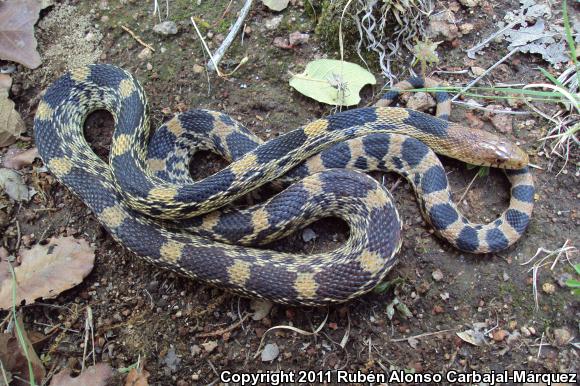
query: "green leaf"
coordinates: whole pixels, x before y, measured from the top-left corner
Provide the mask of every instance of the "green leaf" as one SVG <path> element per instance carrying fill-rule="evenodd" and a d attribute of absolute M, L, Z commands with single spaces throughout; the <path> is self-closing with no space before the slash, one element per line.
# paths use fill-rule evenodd
<path fill-rule="evenodd" d="M 290 85 L 299 92 L 317 101 L 331 105 L 350 106 L 358 104 L 360 101 L 359 91 L 367 84 L 376 84 L 376 79 L 372 74 L 357 64 L 338 60 L 324 59 L 313 61 L 307 64 L 304 73 L 295 75 L 290 79 Z"/>
<path fill-rule="evenodd" d="M 288 7 L 289 0 L 262 0 L 262 3 L 272 10 L 277 11 L 281 11 Z"/>
<path fill-rule="evenodd" d="M 580 288 L 580 281 L 573 279 L 569 279 L 565 281 L 566 286 L 567 286 L 571 288 Z"/>
<path fill-rule="evenodd" d="M 574 265 L 574 270 L 575 268 L 576 273 L 580 275 L 580 263 Z"/>

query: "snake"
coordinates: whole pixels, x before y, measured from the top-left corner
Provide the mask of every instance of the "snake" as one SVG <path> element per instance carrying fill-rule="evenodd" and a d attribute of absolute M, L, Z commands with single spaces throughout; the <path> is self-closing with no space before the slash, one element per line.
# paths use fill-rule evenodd
<path fill-rule="evenodd" d="M 483 130 L 470 129 L 449 121 L 450 98 L 443 92 L 436 92 L 437 116 L 391 105 L 402 90 L 432 85 L 432 80 L 417 78 L 398 83 L 373 106 L 350 109 L 321 118 L 265 142 L 226 113 L 196 108 L 175 116 L 155 130 L 150 129 L 147 99 L 140 83 L 130 72 L 110 64 L 93 64 L 68 71 L 50 85 L 39 102 L 34 119 L 34 135 L 39 154 L 50 172 L 85 203 L 115 240 L 137 256 L 166 269 L 243 296 L 292 305 L 317 306 L 345 302 L 370 291 L 381 282 L 396 262 L 402 242 L 402 221 L 389 190 L 366 173 L 372 171 L 393 171 L 404 177 L 413 188 L 423 215 L 436 234 L 461 251 L 477 254 L 493 253 L 508 248 L 522 236 L 531 218 L 535 191 L 526 152 L 510 141 Z M 452 200 L 447 175 L 436 153 L 471 164 L 503 169 L 511 185 L 509 207 L 488 224 L 475 224 L 462 215 Z M 336 249 L 312 254 L 279 252 L 265 246 L 320 219 L 330 217 L 347 221 L 350 237 Z M 107 163 L 95 154 L 83 134 L 86 116 L 97 109 L 111 112 L 115 125 Z M 188 170 L 193 155 L 200 150 L 214 152 L 230 164 L 203 179 L 194 180 Z M 265 185 L 278 186 L 280 191 L 263 201 L 251 206 L 236 205 L 239 199 Z M 191 168 L 204 168 L 194 163 Z"/>

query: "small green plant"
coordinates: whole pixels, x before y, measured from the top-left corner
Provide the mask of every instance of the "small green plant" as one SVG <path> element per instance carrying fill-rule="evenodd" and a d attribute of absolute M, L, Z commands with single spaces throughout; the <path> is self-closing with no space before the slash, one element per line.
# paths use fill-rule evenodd
<path fill-rule="evenodd" d="M 436 51 L 438 46 L 442 42 L 433 42 L 428 39 L 426 40 L 417 42 L 413 47 L 413 52 L 415 57 L 412 63 L 412 66 L 416 65 L 418 61 L 421 66 L 421 75 L 424 79 L 426 76 L 426 72 L 427 64 L 435 64 L 439 63 L 439 59 L 438 55 Z"/>
<path fill-rule="evenodd" d="M 470 164 L 466 164 L 466 168 L 467 170 L 471 170 L 477 168 L 479 168 L 476 175 L 476 178 L 489 176 L 490 171 L 490 167 L 485 166 L 481 166 Z"/>
<path fill-rule="evenodd" d="M 580 280 L 573 278 L 566 280 L 565 285 L 570 288 L 572 293 L 576 296 L 580 296 Z M 573 266 L 579 278 L 580 278 L 580 263 L 578 263 Z"/>

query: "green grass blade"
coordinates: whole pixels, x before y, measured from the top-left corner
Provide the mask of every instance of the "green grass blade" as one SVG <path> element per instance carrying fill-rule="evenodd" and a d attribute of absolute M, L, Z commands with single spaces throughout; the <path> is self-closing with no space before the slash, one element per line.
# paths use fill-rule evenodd
<path fill-rule="evenodd" d="M 578 62 L 576 53 L 576 49 L 574 40 L 572 36 L 572 32 L 568 15 L 567 0 L 563 0 L 563 16 L 565 32 L 566 38 L 570 51 L 571 56 L 576 68 L 576 74 L 579 85 L 580 83 L 580 70 Z"/>
<path fill-rule="evenodd" d="M 562 83 L 556 78 L 543 68 L 541 67 L 539 67 L 540 72 L 549 80 L 556 85 L 560 87 L 564 87 Z"/>
<path fill-rule="evenodd" d="M 8 264 L 12 277 L 12 305 L 11 309 L 18 340 L 24 353 L 25 357 L 26 357 L 29 371 L 29 379 L 32 386 L 36 385 L 34 373 L 32 366 L 32 363 L 29 356 L 27 343 L 21 328 L 18 322 L 16 311 L 16 291 L 17 287 L 16 282 L 16 275 L 14 269 L 11 264 Z"/>

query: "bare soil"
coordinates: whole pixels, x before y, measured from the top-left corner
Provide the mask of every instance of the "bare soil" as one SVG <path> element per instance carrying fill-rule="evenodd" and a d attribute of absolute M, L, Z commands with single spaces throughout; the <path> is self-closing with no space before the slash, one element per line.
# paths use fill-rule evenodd
<path fill-rule="evenodd" d="M 22 235 L 33 235 L 36 243 L 64 233 L 84 238 L 95 244 L 97 259 L 94 270 L 81 284 L 54 299 L 23 307 L 25 328 L 49 335 L 36 349 L 49 370 L 69 366 L 78 372 L 82 361 L 86 307 L 93 309 L 96 359 L 120 369 L 144 360 L 151 384 L 170 385 L 219 384 L 218 374 L 225 370 L 249 372 L 287 370 L 354 370 L 381 372 L 394 369 L 419 372 L 528 370 L 578 372 L 578 351 L 570 345 L 559 346 L 554 338 L 556 329 L 566 328 L 573 336 L 578 334 L 579 303 L 559 281 L 573 272 L 566 262 L 542 269 L 539 278 L 539 309 L 535 311 L 530 266 L 521 266 L 540 248 L 557 249 L 568 239 L 571 244 L 578 244 L 578 201 L 580 194 L 575 154 L 563 173 L 556 174 L 562 164 L 559 160 L 548 171 L 549 159 L 536 155 L 541 149 L 539 141 L 549 124 L 533 115 L 513 117 L 513 131 L 505 135 L 531 153 L 531 162 L 543 168 L 534 172 L 537 192 L 535 212 L 528 231 L 515 246 L 498 254 L 478 256 L 461 253 L 434 236 L 421 215 L 411 188 L 396 175 L 376 175 L 392 190 L 404 222 L 404 241 L 397 264 L 386 279 L 397 284 L 382 293 L 371 293 L 344 305 L 319 309 L 274 306 L 269 315 L 258 322 L 246 317 L 251 301 L 159 269 L 133 256 L 110 238 L 87 208 L 63 186 L 43 176 L 28 174 L 26 179 L 41 192 L 30 204 L 0 209 L 2 242 L 12 253 L 17 241 L 17 221 Z M 314 22 L 301 5 L 290 5 L 278 30 L 266 30 L 264 21 L 276 15 L 256 1 L 246 22 L 252 31 L 233 44 L 221 65 L 227 73 L 247 54 L 250 60 L 227 79 L 193 70 L 207 61 L 189 18 L 194 15 L 215 50 L 243 2 L 234 0 L 226 13 L 229 1 L 169 1 L 169 19 L 178 22 L 178 35 L 163 37 L 151 31 L 159 19 L 152 15 L 152 1 L 61 1 L 41 13 L 47 29 L 37 28 L 40 53 L 52 52 L 51 59 L 34 72 L 19 67 L 12 96 L 32 135 L 32 121 L 41 92 L 69 66 L 80 63 L 54 54 L 55 45 L 71 50 L 90 44 L 97 56 L 86 55 L 86 60 L 119 65 L 137 76 L 146 90 L 155 127 L 186 108 L 201 107 L 227 112 L 266 140 L 335 111 L 331 108 L 301 96 L 288 86 L 289 73 L 300 73 L 306 63 L 318 57 L 337 57 L 336 52 L 323 52 L 313 35 L 306 45 L 287 50 L 272 46 L 273 38 L 295 31 L 313 33 Z M 479 6 L 474 13 L 463 7 L 457 14 L 462 21 L 476 23 L 479 31 L 440 45 L 438 70 L 456 70 L 476 66 L 486 68 L 507 53 L 501 44 L 493 44 L 476 60 L 469 60 L 463 52 L 495 29 L 493 14 L 499 19 L 515 2 L 498 1 L 487 4 L 491 14 L 482 18 Z M 490 175 L 477 178 L 459 206 L 472 220 L 490 221 L 506 207 L 510 196 L 507 183 L 501 172 L 492 171 Z M 305 243 L 299 233 L 275 244 L 276 249 L 305 253 L 334 247 L 349 235 L 346 225 L 329 219 L 311 226 L 318 238 Z M 548 67 L 540 58 L 528 54 L 515 56 L 484 80 L 489 84 L 501 82 L 528 83 L 543 80 L 536 67 Z M 97 112 L 88 119 L 85 133 L 98 155 L 106 157 L 114 123 L 108 113 Z M 476 322 L 485 322 L 493 333 L 503 329 L 516 338 L 488 338 L 481 347 L 463 342 L 455 333 L 470 329 Z M 319 334 L 307 336 L 281 329 L 268 332 L 263 343 L 276 343 L 281 353 L 273 362 L 262 362 L 258 350 L 267 328 L 287 324 L 310 332 L 327 319 Z M 461 197 L 476 172 L 453 160 L 443 159 L 457 200 Z M 150 58 L 138 59 L 143 47 L 119 26 L 125 25 L 157 49 Z M 80 15 L 88 20 L 81 33 L 61 34 L 54 32 L 80 19 Z M 223 163 L 214 156 L 197 157 L 206 173 L 218 170 Z M 412 313 L 407 317 L 397 311 L 391 321 L 386 308 L 396 297 Z M 470 74 L 439 74 L 439 78 L 452 85 L 469 83 Z M 371 103 L 381 87 L 363 89 L 363 104 Z M 455 106 L 451 120 L 464 122 L 466 110 Z M 398 76 L 408 77 L 404 65 L 411 58 L 402 56 Z M 555 284 L 555 293 L 540 290 L 545 283 Z M 213 350 L 206 349 L 208 341 L 218 343 Z M 409 342 L 404 338 L 427 334 Z M 486 130 L 496 130 L 485 120 Z M 122 384 L 122 374 L 114 381 Z"/>

